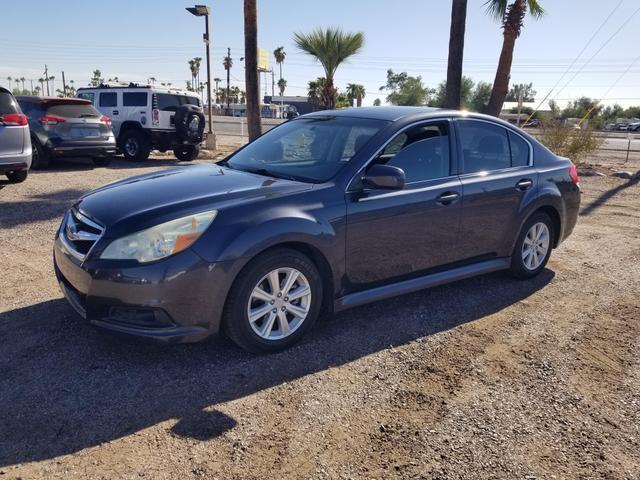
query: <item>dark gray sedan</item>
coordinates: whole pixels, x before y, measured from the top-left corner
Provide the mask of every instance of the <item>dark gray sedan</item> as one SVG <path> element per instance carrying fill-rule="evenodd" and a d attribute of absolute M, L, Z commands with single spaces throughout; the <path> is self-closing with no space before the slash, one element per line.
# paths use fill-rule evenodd
<path fill-rule="evenodd" d="M 223 329 L 238 345 L 252 351 L 275 351 L 292 345 L 310 329 L 320 314 L 343 309 L 496 270 L 508 270 L 519 279 L 532 278 L 544 268 L 553 250 L 573 231 L 581 198 L 576 167 L 567 159 L 558 157 L 524 132 L 495 118 L 462 112 L 410 107 L 374 107 L 312 113 L 282 124 L 217 164 L 178 168 L 135 177 L 102 187 L 82 197 L 65 215 L 55 241 L 55 271 L 65 296 L 76 310 L 94 325 L 114 332 L 167 342 L 198 341 Z"/>

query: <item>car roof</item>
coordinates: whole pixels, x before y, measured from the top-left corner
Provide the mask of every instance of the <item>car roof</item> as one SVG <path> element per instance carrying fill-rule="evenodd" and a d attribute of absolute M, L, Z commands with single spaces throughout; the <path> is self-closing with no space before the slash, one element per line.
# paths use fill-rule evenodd
<path fill-rule="evenodd" d="M 64 103 L 91 104 L 89 100 L 72 97 L 63 97 L 41 96 L 29 96 L 21 95 L 15 97 L 19 101 L 28 101 L 36 103 Z"/>
<path fill-rule="evenodd" d="M 133 86 L 109 86 L 87 87 L 81 87 L 76 90 L 77 92 L 86 91 L 96 91 L 105 92 L 121 90 L 128 90 L 137 91 L 144 90 L 149 91 L 152 93 L 162 93 L 178 95 L 186 95 L 199 98 L 198 94 L 196 92 L 180 89 L 147 85 L 135 85 Z"/>
<path fill-rule="evenodd" d="M 361 107 L 330 110 L 319 111 L 304 115 L 304 117 L 325 116 L 329 113 L 333 116 L 376 119 L 391 121 L 396 121 L 402 118 L 418 114 L 428 114 L 436 112 L 440 112 L 443 110 L 432 107 L 401 106 L 382 106 L 378 107 Z"/>
<path fill-rule="evenodd" d="M 0 92 L 5 93 L 12 94 L 11 91 L 5 88 L 0 86 Z"/>
<path fill-rule="evenodd" d="M 440 117 L 445 116 L 460 117 L 490 121 L 497 124 L 513 128 L 513 125 L 499 118 L 483 114 L 461 110 L 442 109 L 433 107 L 409 106 L 380 106 L 378 107 L 358 107 L 342 109 L 318 111 L 304 115 L 298 118 L 307 118 L 327 116 L 361 118 L 383 120 L 393 122 L 403 119 L 415 118 L 415 120 L 427 119 L 431 117 Z"/>

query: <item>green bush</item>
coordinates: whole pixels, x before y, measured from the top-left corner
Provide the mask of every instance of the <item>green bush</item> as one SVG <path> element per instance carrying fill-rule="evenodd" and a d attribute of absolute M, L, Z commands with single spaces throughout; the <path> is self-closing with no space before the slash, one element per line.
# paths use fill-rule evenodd
<path fill-rule="evenodd" d="M 597 151 L 604 140 L 600 137 L 596 136 L 592 127 L 585 127 L 578 130 L 572 126 L 553 121 L 543 123 L 541 132 L 539 139 L 544 145 L 556 154 L 571 159 L 574 163 L 578 164 L 587 156 Z"/>

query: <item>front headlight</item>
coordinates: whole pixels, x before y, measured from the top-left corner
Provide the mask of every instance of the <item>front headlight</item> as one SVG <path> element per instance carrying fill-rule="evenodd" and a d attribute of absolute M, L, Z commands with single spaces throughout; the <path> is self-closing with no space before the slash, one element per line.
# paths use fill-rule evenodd
<path fill-rule="evenodd" d="M 142 263 L 154 261 L 177 253 L 189 247 L 207 228 L 217 215 L 217 209 L 176 219 L 127 236 L 116 240 L 112 241 L 102 253 L 100 259 L 116 259 L 120 260 L 133 259 Z"/>

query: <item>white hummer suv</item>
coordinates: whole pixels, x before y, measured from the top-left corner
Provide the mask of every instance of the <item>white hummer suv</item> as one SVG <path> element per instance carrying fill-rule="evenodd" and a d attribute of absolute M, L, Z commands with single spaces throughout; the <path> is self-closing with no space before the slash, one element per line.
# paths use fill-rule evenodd
<path fill-rule="evenodd" d="M 130 84 L 126 86 L 116 86 L 102 85 L 98 87 L 78 88 L 77 96 L 91 101 L 100 112 L 111 119 L 113 131 L 119 148 L 127 160 L 142 161 L 147 159 L 152 149 L 163 151 L 173 150 L 177 158 L 184 161 L 194 160 L 198 156 L 200 145 L 204 140 L 205 119 L 198 96 L 192 92 L 147 85 Z"/>

